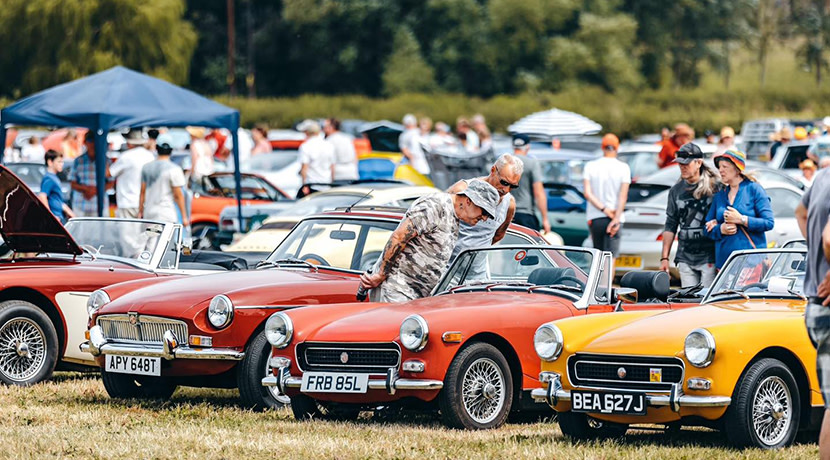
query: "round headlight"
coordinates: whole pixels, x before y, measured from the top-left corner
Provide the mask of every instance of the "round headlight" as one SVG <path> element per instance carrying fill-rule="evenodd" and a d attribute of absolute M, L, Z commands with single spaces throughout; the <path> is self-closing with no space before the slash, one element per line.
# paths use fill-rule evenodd
<path fill-rule="evenodd" d="M 88 299 L 87 304 L 87 308 L 88 314 L 90 318 L 103 306 L 110 302 L 110 299 L 107 293 L 103 290 L 97 290 L 92 293 Z"/>
<path fill-rule="evenodd" d="M 273 346 L 277 348 L 283 348 L 287 346 L 291 340 L 293 333 L 293 324 L 289 316 L 283 312 L 279 312 L 272 314 L 266 322 L 264 331 L 268 342 Z"/>
<path fill-rule="evenodd" d="M 217 295 L 210 302 L 207 314 L 209 322 L 215 327 L 219 329 L 223 328 L 229 325 L 233 318 L 234 308 L 230 299 L 224 295 Z"/>
<path fill-rule="evenodd" d="M 686 336 L 684 349 L 686 358 L 693 366 L 701 368 L 706 367 L 711 364 L 715 354 L 715 341 L 713 336 L 707 329 L 695 329 Z"/>
<path fill-rule="evenodd" d="M 400 339 L 403 346 L 409 350 L 417 352 L 422 350 L 426 345 L 428 338 L 428 327 L 426 321 L 421 316 L 416 314 L 405 318 L 400 327 Z"/>
<path fill-rule="evenodd" d="M 538 328 L 534 335 L 534 346 L 538 356 L 545 361 L 555 361 L 560 355 L 563 349 L 563 335 L 560 329 L 556 326 L 552 324 L 544 324 Z"/>

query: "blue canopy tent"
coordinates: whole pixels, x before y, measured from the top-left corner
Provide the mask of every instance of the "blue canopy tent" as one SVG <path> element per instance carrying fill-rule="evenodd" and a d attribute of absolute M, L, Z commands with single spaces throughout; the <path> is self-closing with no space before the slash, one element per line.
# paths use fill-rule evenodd
<path fill-rule="evenodd" d="M 67 127 L 84 127 L 95 133 L 97 199 L 99 216 L 103 215 L 105 207 L 107 133 L 112 129 L 152 126 L 180 127 L 189 125 L 213 128 L 226 128 L 232 132 L 237 202 L 241 216 L 241 181 L 238 146 L 239 112 L 170 83 L 120 66 L 39 92 L 16 102 L 0 111 L 0 146 L 5 145 L 7 125 L 29 125 Z"/>

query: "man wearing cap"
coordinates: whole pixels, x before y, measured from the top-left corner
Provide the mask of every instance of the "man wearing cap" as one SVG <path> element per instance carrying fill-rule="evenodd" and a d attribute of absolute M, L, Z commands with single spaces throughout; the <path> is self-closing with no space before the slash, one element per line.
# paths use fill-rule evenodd
<path fill-rule="evenodd" d="M 406 114 L 402 120 L 405 130 L 399 137 L 399 147 L 402 153 L 416 171 L 422 174 L 427 175 L 431 172 L 424 153 L 422 145 L 423 140 L 418 124 L 417 118 L 412 114 Z"/>
<path fill-rule="evenodd" d="M 499 199 L 494 217 L 473 226 L 462 222 L 460 226 L 458 238 L 450 260 L 451 264 L 461 251 L 472 248 L 487 247 L 498 242 L 503 238 L 515 212 L 515 201 L 510 192 L 517 188 L 523 171 L 523 164 L 516 156 L 509 154 L 504 154 L 492 165 L 489 176 L 477 178 L 486 182 L 495 188 L 499 195 Z M 461 180 L 448 189 L 448 193 L 459 193 L 464 191 L 473 180 Z M 480 266 L 476 268 L 476 273 L 482 272 L 486 263 L 486 259 L 479 259 Z"/>
<path fill-rule="evenodd" d="M 499 198 L 497 190 L 484 181 L 476 179 L 469 182 L 466 190 L 453 194 L 439 192 L 422 197 L 414 202 L 388 241 L 378 262 L 372 270 L 361 275 L 361 288 L 372 289 L 372 300 L 383 302 L 402 302 L 428 296 L 437 283 L 450 258 L 457 239 L 460 221 L 471 226 L 495 216 Z"/>
<path fill-rule="evenodd" d="M 179 222 L 177 208 L 182 218 L 181 222 L 185 226 L 189 226 L 189 217 L 186 211 L 184 196 L 182 189 L 186 183 L 183 170 L 169 159 L 172 152 L 172 139 L 166 133 L 157 137 L 157 159 L 145 165 L 141 171 L 141 185 L 139 201 L 139 218 L 169 222 Z"/>
<path fill-rule="evenodd" d="M 797 179 L 807 187 L 812 186 L 817 169 L 817 166 L 813 160 L 808 158 L 803 161 L 799 164 L 799 168 L 802 172 L 802 175 Z"/>
<path fill-rule="evenodd" d="M 513 137 L 514 154 L 522 163 L 523 173 L 517 187 L 511 193 L 515 199 L 516 207 L 513 222 L 535 230 L 540 230 L 539 221 L 535 213 L 534 206 L 540 211 L 542 218 L 542 225 L 543 233 L 550 233 L 550 227 L 547 211 L 547 196 L 543 184 L 543 176 L 537 160 L 529 156 L 530 142 L 530 137 L 521 133 Z"/>
<path fill-rule="evenodd" d="M 304 185 L 300 192 L 301 195 L 306 195 L 317 190 L 313 187 L 305 184 L 330 184 L 335 176 L 335 156 L 334 147 L 320 135 L 321 131 L 320 125 L 316 121 L 307 119 L 298 125 L 297 129 L 306 134 L 307 140 L 300 145 L 299 152 L 302 165 L 300 173 Z"/>
<path fill-rule="evenodd" d="M 669 166 L 674 162 L 675 155 L 678 149 L 693 139 L 695 134 L 693 129 L 688 125 L 684 123 L 680 123 L 675 126 L 674 132 L 671 138 L 663 142 L 661 151 L 658 154 L 658 167 L 663 168 Z"/>
<path fill-rule="evenodd" d="M 693 143 L 687 143 L 677 151 L 675 160 L 679 165 L 682 180 L 673 185 L 669 192 L 663 236 L 663 245 L 660 265 L 661 269 L 668 272 L 669 268 L 669 256 L 676 235 L 677 239 L 677 249 L 674 261 L 680 274 L 682 288 L 701 284 L 705 287 L 710 286 L 715 276 L 715 244 L 707 235 L 705 226 L 707 214 L 714 194 L 719 186 L 716 173 L 703 162 L 704 155 L 700 148 Z"/>
<path fill-rule="evenodd" d="M 724 126 L 721 130 L 720 134 L 720 138 L 714 155 L 720 155 L 728 149 L 734 146 L 735 138 L 735 132 L 733 128 L 729 126 Z"/>
<path fill-rule="evenodd" d="M 116 195 L 117 204 L 116 217 L 123 218 L 138 218 L 141 183 L 141 173 L 143 166 L 155 160 L 155 155 L 144 147 L 145 140 L 140 129 L 131 129 L 126 136 L 126 142 L 131 148 L 121 154 L 117 160 L 109 167 L 109 176 L 115 179 Z"/>
<path fill-rule="evenodd" d="M 619 146 L 619 140 L 616 135 L 609 133 L 602 138 L 602 145 L 603 157 L 586 163 L 584 169 L 583 192 L 588 203 L 586 210 L 586 216 L 594 248 L 604 251 L 609 251 L 616 257 L 619 253 L 619 231 L 623 222 L 623 214 L 631 181 L 631 174 L 629 166 L 617 158 L 617 153 Z"/>

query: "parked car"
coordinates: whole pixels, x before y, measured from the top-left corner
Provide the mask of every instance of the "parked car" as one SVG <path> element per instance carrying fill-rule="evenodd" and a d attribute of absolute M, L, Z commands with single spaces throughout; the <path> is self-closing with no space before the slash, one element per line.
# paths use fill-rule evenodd
<path fill-rule="evenodd" d="M 620 256 L 616 260 L 616 275 L 621 276 L 629 271 L 640 270 L 659 270 L 663 244 L 663 234 L 666 217 L 668 189 L 642 202 L 627 205 L 624 213 L 625 221 L 620 232 L 621 242 Z M 788 241 L 802 236 L 795 217 L 795 210 L 801 200 L 803 190 L 786 183 L 771 181 L 760 181 L 769 197 L 775 220 L 774 228 L 766 233 L 768 247 L 780 246 Z M 673 261 L 677 246 L 676 240 L 671 247 L 670 264 L 673 277 L 680 278 Z M 582 244 L 587 247 L 592 247 L 592 242 L 589 237 Z"/>
<path fill-rule="evenodd" d="M 367 185 L 338 187 L 318 192 L 301 199 L 272 217 L 265 219 L 260 227 L 248 233 L 238 241 L 226 247 L 225 252 L 234 253 L 253 261 L 265 258 L 286 236 L 303 217 L 326 210 L 349 207 L 354 205 L 403 208 L 404 210 L 420 197 L 438 191 L 431 187 L 389 183 L 385 186 Z"/>
<path fill-rule="evenodd" d="M 13 173 L 27 186 L 36 194 L 40 192 L 40 186 L 43 178 L 47 172 L 45 164 L 39 163 L 34 163 L 19 162 L 15 163 L 9 163 L 5 164 L 6 168 Z M 69 202 L 71 190 L 70 174 L 74 160 L 68 160 L 68 165 L 66 162 L 62 173 L 58 176 L 61 180 L 61 188 L 64 197 L 64 201 Z"/>
<path fill-rule="evenodd" d="M 296 197 L 298 191 L 302 185 L 302 181 L 300 175 L 301 164 L 298 150 L 284 150 L 265 153 L 257 154 L 241 162 L 241 171 L 247 173 L 260 175 L 272 184 L 279 184 L 279 188 L 289 197 Z"/>
<path fill-rule="evenodd" d="M 748 160 L 746 165 L 747 171 L 751 172 L 756 179 L 763 182 L 770 181 L 783 182 L 801 189 L 805 189 L 805 185 L 791 175 L 779 169 L 773 169 L 766 163 L 750 160 Z M 653 174 L 642 179 L 639 185 L 648 184 L 658 184 L 669 188 L 680 180 L 680 172 L 678 164 L 673 164 Z M 707 165 L 717 171 L 712 160 L 706 160 Z"/>
<path fill-rule="evenodd" d="M 793 128 L 788 119 L 767 119 L 765 120 L 751 120 L 744 123 L 740 131 L 741 141 L 738 147 L 746 154 L 748 159 L 753 159 L 765 156 L 768 152 L 772 144 L 771 135 L 778 132 L 785 127 Z"/>
<path fill-rule="evenodd" d="M 401 213 L 354 207 L 349 210 L 323 213 L 303 219 L 257 270 L 195 279 L 148 280 L 108 286 L 94 295 L 105 300 L 91 307 L 90 339 L 83 349 L 93 354 L 101 367 L 104 385 L 110 397 L 168 398 L 178 386 L 238 387 L 243 405 L 259 409 L 278 407 L 288 402 L 275 389 L 262 387 L 260 380 L 271 372 L 270 349 L 264 330 L 265 322 L 273 312 L 305 306 L 355 301 L 359 275 L 374 264 L 402 217 Z M 507 243 L 537 244 L 545 242 L 538 233 L 512 225 L 503 241 Z"/>
<path fill-rule="evenodd" d="M 391 410 L 411 408 L 439 411 L 446 426 L 470 429 L 486 429 L 501 426 L 512 411 L 541 409 L 530 401 L 529 390 L 537 386 L 538 359 L 534 356 L 529 337 L 541 321 L 613 310 L 618 303 L 632 300 L 623 294 L 631 290 L 613 289 L 607 268 L 611 262 L 611 254 L 584 248 L 514 244 L 463 251 L 438 283 L 431 296 L 399 304 L 361 303 L 324 306 L 273 313 L 265 324 L 264 334 L 274 348 L 271 360 L 275 372 L 262 383 L 290 397 L 295 418 L 326 418 L 355 419 L 360 411 L 373 411 L 382 406 Z M 642 291 L 642 304 L 630 305 L 630 309 L 666 309 L 681 305 L 669 303 L 668 277 L 662 272 L 644 274 L 648 285 L 657 286 L 650 294 Z"/>
<path fill-rule="evenodd" d="M 192 186 L 193 197 L 190 212 L 191 228 L 195 247 L 202 249 L 219 248 L 216 238 L 218 230 L 220 212 L 229 205 L 237 206 L 237 198 L 234 174 L 229 172 L 218 172 L 202 178 L 202 182 Z M 266 202 L 290 202 L 294 199 L 278 187 L 257 174 L 243 173 L 241 177 L 242 205 Z"/>
<path fill-rule="evenodd" d="M 793 177 L 797 177 L 802 175 L 799 165 L 808 157 L 808 152 L 812 144 L 812 141 L 795 141 L 788 144 L 783 152 L 779 148 L 769 163 L 769 167 L 775 169 L 780 170 Z"/>
<path fill-rule="evenodd" d="M 0 233 L 4 242 L 0 262 L 0 381 L 9 384 L 30 385 L 49 378 L 57 366 L 64 368 L 75 365 L 95 366 L 90 354 L 81 353 L 78 347 L 83 340 L 88 318 L 86 304 L 91 293 L 106 285 L 128 280 L 158 277 L 169 274 L 196 274 L 226 270 L 237 258 L 221 254 L 207 254 L 197 251 L 189 255 L 184 254 L 181 226 L 155 221 L 131 219 L 87 218 L 70 219 L 64 227 L 20 180 L 4 167 L 0 167 L 0 206 L 3 217 Z M 215 264 L 201 262 L 209 257 Z"/>
<path fill-rule="evenodd" d="M 825 411 L 816 373 L 816 352 L 803 325 L 806 300 L 803 289 L 806 249 L 775 249 L 744 250 L 732 254 L 699 307 L 675 311 L 631 311 L 563 320 L 541 325 L 534 335 L 534 345 L 541 360 L 543 388 L 531 391 L 534 399 L 546 402 L 557 411 L 560 430 L 569 437 L 581 439 L 623 435 L 630 425 L 657 424 L 673 427 L 702 425 L 723 430 L 732 445 L 773 449 L 790 445 L 800 429 L 817 428 L 811 421 L 820 421 Z"/>

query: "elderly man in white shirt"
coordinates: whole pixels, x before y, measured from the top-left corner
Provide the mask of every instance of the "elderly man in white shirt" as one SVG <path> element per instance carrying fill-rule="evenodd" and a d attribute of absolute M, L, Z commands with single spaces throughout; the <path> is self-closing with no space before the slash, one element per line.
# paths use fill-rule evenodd
<path fill-rule="evenodd" d="M 335 118 L 329 118 L 324 121 L 323 130 L 326 135 L 326 141 L 330 143 L 334 149 L 335 164 L 334 165 L 334 180 L 355 180 L 359 179 L 357 156 L 355 149 L 353 137 L 340 131 L 340 121 Z"/>
<path fill-rule="evenodd" d="M 314 187 L 305 184 L 328 184 L 332 182 L 335 174 L 335 156 L 334 147 L 321 136 L 321 128 L 318 122 L 311 120 L 305 120 L 296 128 L 306 134 L 307 139 L 299 148 L 300 159 L 302 164 L 300 172 L 304 185 L 300 192 L 303 196 L 315 191 Z"/>
<path fill-rule="evenodd" d="M 108 174 L 116 180 L 116 198 L 117 204 L 116 217 L 123 218 L 138 218 L 139 212 L 142 167 L 155 160 L 155 154 L 146 148 L 147 139 L 144 138 L 140 129 L 131 129 L 125 137 L 126 142 L 130 149 L 122 153 L 119 157 L 108 169 Z"/>

